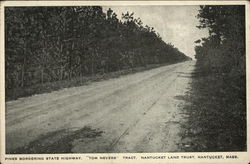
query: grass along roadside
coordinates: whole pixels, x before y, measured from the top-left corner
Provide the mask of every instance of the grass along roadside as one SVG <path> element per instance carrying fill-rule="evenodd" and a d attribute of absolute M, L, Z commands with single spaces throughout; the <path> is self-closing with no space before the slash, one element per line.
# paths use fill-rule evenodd
<path fill-rule="evenodd" d="M 193 79 L 190 91 L 186 94 L 185 99 L 188 102 L 184 109 L 189 116 L 187 123 L 181 126 L 186 130 L 181 135 L 183 139 L 182 149 L 187 152 L 213 152 L 220 151 L 218 152 L 227 151 L 246 151 L 246 90 L 245 77 L 240 77 L 228 75 L 216 74 L 206 74 L 197 71 L 201 69 L 196 65 L 196 70 L 192 75 Z"/>

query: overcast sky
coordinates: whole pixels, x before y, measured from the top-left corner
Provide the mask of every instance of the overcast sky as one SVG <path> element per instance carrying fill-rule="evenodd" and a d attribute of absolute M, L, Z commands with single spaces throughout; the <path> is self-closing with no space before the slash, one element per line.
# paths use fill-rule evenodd
<path fill-rule="evenodd" d="M 194 45 L 195 47 L 194 41 L 203 37 L 206 37 L 208 34 L 207 30 L 200 30 L 196 27 L 199 23 L 197 18 L 195 17 L 198 13 L 199 6 L 106 6 L 102 8 L 106 11 L 110 7 L 118 16 L 120 19 L 122 13 L 130 12 L 134 12 L 134 17 L 136 18 L 140 17 L 144 25 L 147 25 L 154 28 L 160 35 L 164 41 L 168 43 L 172 43 L 177 48 L 188 56 L 194 58 L 195 51 L 194 50 Z"/>

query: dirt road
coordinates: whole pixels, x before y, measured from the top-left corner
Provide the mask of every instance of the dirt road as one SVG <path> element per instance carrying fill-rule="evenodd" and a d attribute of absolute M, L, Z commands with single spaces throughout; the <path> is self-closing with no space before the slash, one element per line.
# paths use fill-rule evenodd
<path fill-rule="evenodd" d="M 46 94 L 42 94 L 20 99 L 6 103 L 6 153 L 79 153 L 118 152 L 163 152 L 180 151 L 178 145 L 181 139 L 178 133 L 181 131 L 181 125 L 187 117 L 183 111 L 182 107 L 185 101 L 180 98 L 188 89 L 194 65 L 194 61 L 188 61 L 129 75 L 122 76 L 118 78 L 97 82 L 84 86 L 65 89 Z"/>

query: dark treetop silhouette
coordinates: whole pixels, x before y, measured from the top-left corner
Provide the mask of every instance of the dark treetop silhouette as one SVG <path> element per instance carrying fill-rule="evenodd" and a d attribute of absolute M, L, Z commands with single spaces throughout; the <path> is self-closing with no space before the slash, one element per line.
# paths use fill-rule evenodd
<path fill-rule="evenodd" d="M 81 6 L 77 7 L 9 7 L 5 8 L 6 29 L 6 56 L 5 60 L 6 64 L 6 91 L 16 88 L 28 87 L 37 84 L 62 80 L 69 80 L 75 77 L 92 75 L 99 73 L 104 73 L 153 64 L 166 63 L 171 63 L 190 59 L 172 45 L 164 42 L 154 29 L 144 25 L 140 19 L 134 18 L 134 13 L 126 13 L 122 15 L 122 20 L 118 19 L 116 14 L 110 9 L 105 14 L 100 6 Z"/>

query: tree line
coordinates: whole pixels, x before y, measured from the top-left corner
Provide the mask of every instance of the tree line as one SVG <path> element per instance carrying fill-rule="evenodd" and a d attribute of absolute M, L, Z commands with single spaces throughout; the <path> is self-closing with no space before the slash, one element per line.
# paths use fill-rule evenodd
<path fill-rule="evenodd" d="M 100 74 L 143 66 L 151 64 L 172 63 L 190 59 L 172 45 L 164 42 L 160 36 L 153 28 L 143 24 L 141 18 L 135 18 L 134 13 L 123 13 L 121 20 L 117 18 L 117 14 L 110 9 L 106 12 L 99 6 L 77 6 L 73 7 L 5 7 L 5 52 L 6 82 L 6 89 L 20 88 L 42 83 L 70 79 L 81 76 L 87 76 L 100 73 Z"/>
<path fill-rule="evenodd" d="M 198 44 L 195 48 L 196 54 L 196 58 L 198 63 L 202 68 L 208 72 L 213 73 L 226 74 L 239 77 L 245 79 L 245 60 L 246 62 L 245 55 L 246 55 L 245 48 L 245 5 L 222 5 L 216 5 L 208 6 L 200 6 L 199 14 L 197 16 L 200 22 L 199 28 L 207 28 L 209 31 L 209 37 L 198 40 L 195 42 Z"/>
<path fill-rule="evenodd" d="M 193 102 L 200 108 L 195 107 L 197 111 L 202 111 L 199 120 L 199 125 L 204 125 L 201 135 L 203 135 L 202 143 L 208 143 L 205 147 L 208 151 L 212 150 L 223 151 L 246 151 L 247 122 L 246 121 L 247 116 L 246 113 L 247 109 L 246 104 L 246 54 L 245 21 L 245 5 L 211 5 L 206 6 L 200 6 L 199 14 L 197 16 L 200 22 L 198 28 L 207 28 L 209 31 L 209 36 L 196 41 L 197 45 L 195 49 L 197 62 L 196 69 L 197 70 L 196 75 L 195 92 L 200 94 L 197 102 Z M 210 142 L 212 137 L 216 142 Z"/>

